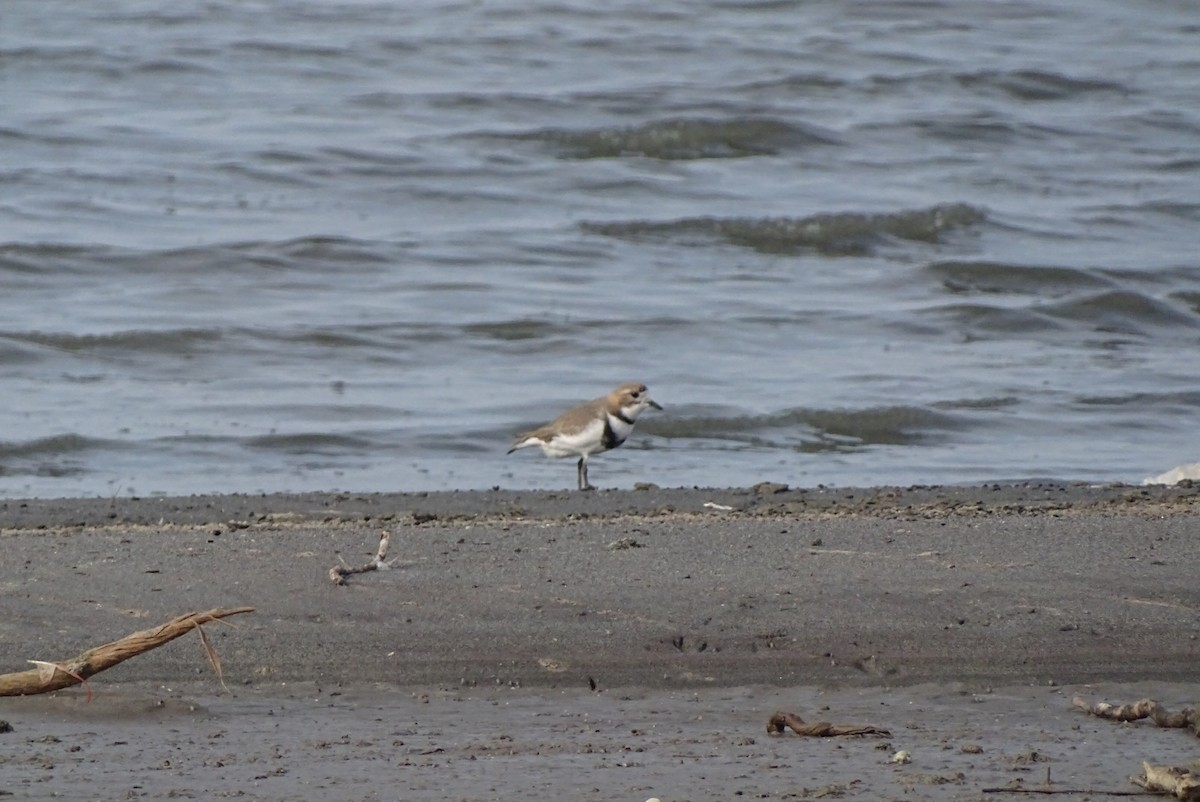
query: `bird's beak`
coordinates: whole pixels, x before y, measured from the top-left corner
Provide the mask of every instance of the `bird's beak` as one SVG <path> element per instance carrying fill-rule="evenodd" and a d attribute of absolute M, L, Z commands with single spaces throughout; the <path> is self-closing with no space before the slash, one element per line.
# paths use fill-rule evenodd
<path fill-rule="evenodd" d="M 663 407 L 655 401 L 651 399 L 647 399 L 649 405 L 657 410 L 662 411 Z"/>

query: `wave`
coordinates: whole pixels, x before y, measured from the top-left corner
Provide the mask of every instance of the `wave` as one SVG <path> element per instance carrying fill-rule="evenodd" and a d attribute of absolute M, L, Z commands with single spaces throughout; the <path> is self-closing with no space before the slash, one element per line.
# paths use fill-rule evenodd
<path fill-rule="evenodd" d="M 794 408 L 763 415 L 688 415 L 684 409 L 675 417 L 654 418 L 639 424 L 639 428 L 649 434 L 667 438 L 682 438 L 736 442 L 740 445 L 767 448 L 789 447 L 802 451 L 840 450 L 879 445 L 918 445 L 937 437 L 939 433 L 963 428 L 963 420 L 950 412 L 923 406 L 896 405 L 858 409 L 828 409 Z"/>
<path fill-rule="evenodd" d="M 318 432 L 295 433 L 262 435 L 243 439 L 240 443 L 247 448 L 297 454 L 334 456 L 332 455 L 360 454 L 374 447 L 374 441 L 366 437 Z"/>
<path fill-rule="evenodd" d="M 68 352 L 124 352 L 178 354 L 193 352 L 199 345 L 212 343 L 221 339 L 222 332 L 211 329 L 187 328 L 181 329 L 119 331 L 105 334 L 73 334 L 58 332 L 28 332 L 0 331 L 0 339 Z"/>
<path fill-rule="evenodd" d="M 549 321 L 528 319 L 519 319 L 506 321 L 484 322 L 463 325 L 460 330 L 468 336 L 492 340 L 510 341 L 533 340 L 543 340 L 560 336 L 566 336 L 577 327 Z"/>
<path fill-rule="evenodd" d="M 965 410 L 994 410 L 1014 407 L 1020 404 L 1021 400 L 1014 396 L 999 396 L 997 397 L 969 398 L 936 402 L 930 406 L 936 409 Z"/>
<path fill-rule="evenodd" d="M 1124 84 L 1106 79 L 1094 78 L 1077 78 L 1054 72 L 1026 69 L 1005 71 L 987 70 L 969 73 L 961 73 L 954 76 L 954 80 L 963 87 L 977 89 L 995 88 L 1016 99 L 1023 101 L 1042 101 L 1063 100 L 1094 93 L 1130 94 L 1134 91 Z"/>
<path fill-rule="evenodd" d="M 1165 300 L 1132 290 L 1115 287 L 1098 291 L 1076 293 L 1071 291 L 1082 288 L 1089 289 L 1114 284 L 1104 277 L 1081 271 L 1059 268 L 1039 276 L 1039 269 L 1014 269 L 1009 265 L 985 271 L 978 281 L 969 270 L 961 272 L 965 280 L 954 279 L 946 286 L 953 292 L 966 293 L 971 291 L 1028 295 L 1042 298 L 1052 295 L 1068 296 L 1052 302 L 1037 302 L 1022 306 L 976 302 L 941 305 L 924 310 L 923 314 L 949 318 L 957 325 L 981 331 L 1014 333 L 1070 329 L 1126 335 L 1147 335 L 1157 330 L 1200 328 L 1200 305 L 1190 304 L 1188 298 L 1177 294 Z M 960 271 L 931 270 L 935 273 L 952 274 Z"/>
<path fill-rule="evenodd" d="M 324 43 L 293 41 L 277 41 L 259 38 L 235 41 L 230 45 L 231 49 L 248 57 L 259 56 L 268 59 L 287 59 L 296 58 L 320 60 L 324 59 L 332 61 L 345 56 L 350 52 L 347 48 Z"/>
<path fill-rule="evenodd" d="M 0 245 L 0 273 L 32 274 L 45 274 L 60 277 L 65 273 L 76 272 L 71 268 L 79 268 L 83 266 L 90 255 L 111 250 L 103 246 L 97 247 L 80 246 L 60 244 L 34 244 L 6 243 Z"/>
<path fill-rule="evenodd" d="M 217 270 L 242 275 L 247 268 L 294 272 L 303 271 L 327 275 L 331 266 L 370 266 L 391 264 L 390 254 L 380 251 L 380 242 L 333 236 L 308 236 L 294 239 L 238 242 L 169 250 L 123 253 L 120 259 L 128 268 L 139 272 L 153 268 L 160 272 L 208 275 Z"/>
<path fill-rule="evenodd" d="M 0 441 L 0 476 L 21 476 L 64 477 L 81 475 L 88 471 L 78 462 L 85 452 L 121 447 L 116 442 L 87 437 L 74 433 L 65 433 L 24 441 L 8 442 Z"/>
<path fill-rule="evenodd" d="M 976 112 L 956 115 L 939 114 L 935 116 L 914 118 L 906 123 L 931 138 L 958 144 L 965 142 L 999 145 L 1038 142 L 1057 139 L 1082 133 L 1009 118 L 993 112 Z"/>
<path fill-rule="evenodd" d="M 114 447 L 114 442 L 84 436 L 74 433 L 64 433 L 26 441 L 8 442 L 0 441 L 0 459 L 26 459 L 47 456 L 58 456 L 82 453 L 91 450 Z"/>
<path fill-rule="evenodd" d="M 1183 291 L 1170 294 L 1168 297 L 1185 304 L 1195 313 L 1200 314 L 1200 292 Z"/>
<path fill-rule="evenodd" d="M 977 331 L 986 332 L 1021 333 L 1061 330 L 1067 328 L 1065 324 L 1034 309 L 1009 307 L 976 303 L 960 303 L 943 305 L 924 310 L 922 314 L 947 319 L 955 325 Z"/>
<path fill-rule="evenodd" d="M 1066 267 L 1017 264 L 981 261 L 944 261 L 928 265 L 925 269 L 949 291 L 959 293 L 975 292 L 1028 294 L 1041 296 L 1110 287 L 1115 283 L 1111 279 L 1088 270 Z"/>
<path fill-rule="evenodd" d="M 0 274 L 43 275 L 48 279 L 60 280 L 64 274 L 90 275 L 109 280 L 120 274 L 129 274 L 141 278 L 149 274 L 196 275 L 208 278 L 216 271 L 244 276 L 247 270 L 254 268 L 278 271 L 307 272 L 327 276 L 332 266 L 369 268 L 392 265 L 396 259 L 392 248 L 405 246 L 377 241 L 334 236 L 308 236 L 291 239 L 219 243 L 197 247 L 140 250 L 100 245 L 28 244 L 18 243 L 0 244 Z"/>
<path fill-rule="evenodd" d="M 582 159 L 611 158 L 633 156 L 665 160 L 687 160 L 765 156 L 812 147 L 838 144 L 832 135 L 812 128 L 769 118 L 744 118 L 727 120 L 697 119 L 670 119 L 650 122 L 636 127 L 605 127 L 585 130 L 545 129 L 515 135 L 515 139 L 543 141 L 556 146 L 563 158 Z"/>
<path fill-rule="evenodd" d="M 870 252 L 872 247 L 892 239 L 937 244 L 948 231 L 977 225 L 988 219 L 984 209 L 962 203 L 951 203 L 921 209 L 887 213 L 829 213 L 799 218 L 686 218 L 669 221 L 650 221 L 584 222 L 580 224 L 586 232 L 632 240 L 659 239 L 693 241 L 699 236 L 750 248 L 763 253 L 790 255 L 805 249 L 813 249 L 828 255 L 862 255 Z"/>
<path fill-rule="evenodd" d="M 1200 390 L 1192 391 L 1150 392 L 1139 392 L 1110 395 L 1083 396 L 1077 399 L 1078 404 L 1089 406 L 1124 407 L 1140 410 L 1166 410 L 1185 411 L 1200 408 Z"/>
<path fill-rule="evenodd" d="M 1183 327 L 1190 328 L 1200 327 L 1200 317 L 1190 311 L 1185 311 L 1168 302 L 1132 290 L 1113 290 L 1081 298 L 1043 306 L 1040 311 L 1055 318 L 1081 323 L 1096 331 L 1124 334 L 1145 334 L 1154 329 Z"/>

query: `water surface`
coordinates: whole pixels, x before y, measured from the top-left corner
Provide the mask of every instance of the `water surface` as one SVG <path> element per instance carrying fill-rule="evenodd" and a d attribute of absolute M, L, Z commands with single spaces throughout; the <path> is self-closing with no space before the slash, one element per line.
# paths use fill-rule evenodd
<path fill-rule="evenodd" d="M 0 496 L 73 496 L 255 491 L 572 487 L 573 465 L 505 451 L 513 434 L 631 378 L 647 382 L 666 412 L 645 418 L 624 448 L 596 460 L 590 476 L 599 487 L 741 485 L 768 479 L 804 486 L 988 481 L 1034 477 L 1131 482 L 1199 457 L 1200 285 L 1195 232 L 1200 221 L 1200 17 L 1187 4 L 871 2 L 535 3 L 65 3 L 7 3 L 0 27 Z"/>

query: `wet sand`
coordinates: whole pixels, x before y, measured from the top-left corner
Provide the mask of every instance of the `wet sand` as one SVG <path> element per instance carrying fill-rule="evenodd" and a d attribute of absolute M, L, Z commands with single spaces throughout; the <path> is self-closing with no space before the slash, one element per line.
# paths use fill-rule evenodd
<path fill-rule="evenodd" d="M 94 677 L 92 703 L 77 689 L 26 699 L 0 699 L 0 714 L 15 730 L 0 736 L 0 791 L 25 799 L 197 798 L 286 799 L 619 799 L 812 798 L 836 793 L 873 799 L 979 799 L 985 788 L 1052 778 L 1058 788 L 1125 790 L 1143 758 L 1186 765 L 1198 752 L 1194 736 L 1100 721 L 1069 709 L 1072 692 L 1126 702 L 1150 693 L 1172 708 L 1200 699 L 1200 523 L 1197 488 L 1089 487 L 1049 483 L 961 488 L 641 490 L 588 493 L 469 492 L 440 494 L 259 496 L 0 502 L 0 671 L 24 670 L 26 658 L 58 659 L 191 610 L 251 605 L 257 612 L 206 628 L 222 659 L 228 692 L 221 690 L 195 638 L 184 638 Z M 822 740 L 766 736 L 765 719 L 778 708 L 812 719 L 889 728 L 891 738 Z M 369 561 L 383 527 L 392 532 L 393 570 L 355 576 L 341 589 L 326 577 L 331 565 Z M 900 748 L 913 753 L 908 766 L 886 762 Z"/>

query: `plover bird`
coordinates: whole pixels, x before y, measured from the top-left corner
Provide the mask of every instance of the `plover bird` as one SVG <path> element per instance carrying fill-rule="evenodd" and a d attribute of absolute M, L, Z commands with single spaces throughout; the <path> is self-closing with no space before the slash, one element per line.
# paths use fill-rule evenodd
<path fill-rule="evenodd" d="M 545 455 L 558 458 L 578 455 L 577 473 L 579 490 L 595 489 L 588 483 L 587 462 L 590 455 L 603 452 L 620 446 L 630 434 L 638 417 L 649 407 L 661 410 L 661 406 L 651 399 L 645 384 L 630 382 L 619 386 L 607 395 L 579 405 L 568 410 L 551 422 L 539 428 L 519 435 L 508 452 L 539 445 Z"/>

